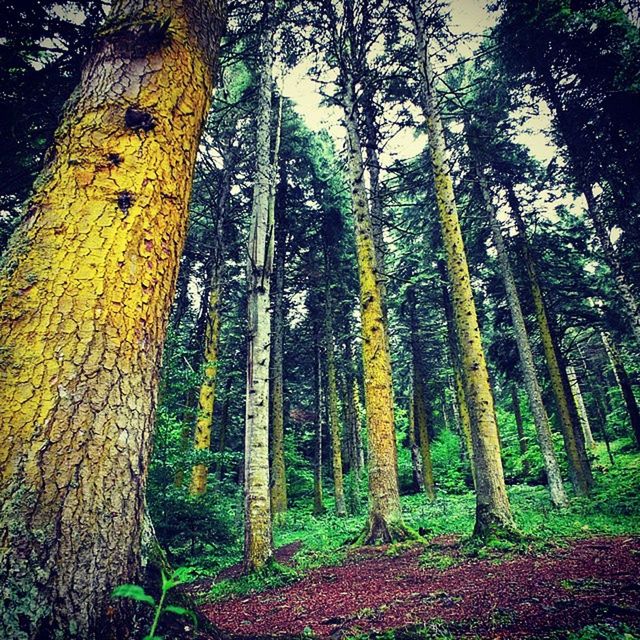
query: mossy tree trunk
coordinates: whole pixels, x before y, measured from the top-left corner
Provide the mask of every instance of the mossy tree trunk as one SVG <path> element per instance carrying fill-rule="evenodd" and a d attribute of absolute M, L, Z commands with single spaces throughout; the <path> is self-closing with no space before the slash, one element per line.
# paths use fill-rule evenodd
<path fill-rule="evenodd" d="M 428 55 L 424 16 L 419 2 L 414 0 L 411 7 L 415 33 L 415 47 L 421 82 L 422 104 L 426 121 L 442 235 L 451 287 L 453 313 L 458 334 L 464 385 L 471 415 L 471 434 L 476 484 L 476 520 L 474 536 L 485 539 L 497 535 L 512 535 L 515 529 L 505 485 L 494 405 L 471 286 L 469 272 L 450 174 L 447 166 L 444 133 L 435 101 L 432 72 Z"/>
<path fill-rule="evenodd" d="M 519 449 L 521 455 L 523 467 L 523 472 L 524 476 L 528 476 L 530 472 L 530 465 L 527 458 L 528 446 L 527 438 L 524 430 L 524 426 L 520 403 L 520 399 L 517 386 L 514 384 L 510 385 L 512 404 L 516 425 Z"/>
<path fill-rule="evenodd" d="M 569 475 L 576 494 L 583 495 L 589 493 L 592 485 L 591 470 L 581 434 L 581 428 L 578 422 L 570 391 L 565 383 L 559 356 L 559 349 L 550 325 L 545 303 L 532 256 L 529 249 L 526 237 L 526 228 L 518 200 L 512 185 L 506 184 L 509 203 L 520 237 L 520 249 L 527 273 L 536 319 L 558 413 L 558 419 L 563 437 L 564 445 L 569 465 Z"/>
<path fill-rule="evenodd" d="M 314 348 L 314 420 L 315 442 L 314 469 L 314 490 L 313 515 L 322 515 L 326 510 L 324 503 L 322 470 L 323 458 L 323 417 L 324 413 L 323 404 L 322 373 L 319 342 L 316 337 Z"/>
<path fill-rule="evenodd" d="M 397 455 L 395 435 L 390 353 L 382 302 L 377 279 L 377 265 L 371 220 L 365 187 L 361 142 L 358 128 L 354 81 L 347 71 L 343 70 L 341 80 L 342 102 L 348 147 L 348 171 L 356 230 L 356 246 L 359 272 L 365 396 L 369 443 L 369 517 L 367 530 L 359 541 L 369 545 L 378 541 L 388 542 L 406 537 L 407 533 L 402 522 L 397 473 Z"/>
<path fill-rule="evenodd" d="M 83 67 L 79 85 L 67 104 L 46 165 L 25 208 L 23 220 L 11 240 L 0 269 L 0 341 L 3 349 L 0 376 L 0 582 L 3 595 L 0 610 L 0 637 L 7 638 L 63 640 L 125 637 L 127 607 L 111 600 L 110 594 L 115 585 L 139 581 L 144 494 L 157 391 L 161 351 L 185 236 L 189 195 L 199 138 L 212 89 L 212 71 L 224 22 L 224 4 L 218 0 L 116 1 Z"/>
<path fill-rule="evenodd" d="M 568 506 L 568 499 L 562 481 L 562 477 L 553 446 L 552 435 L 534 363 L 534 359 L 507 248 L 505 244 L 493 199 L 487 180 L 480 167 L 476 165 L 475 170 L 483 198 L 500 267 L 500 274 L 505 290 L 519 356 L 520 368 L 524 379 L 525 387 L 537 434 L 538 441 L 546 473 L 549 493 L 554 506 L 562 508 Z M 473 153 L 477 152 L 471 140 L 470 147 Z"/>
<path fill-rule="evenodd" d="M 272 390 L 271 413 L 272 437 L 272 474 L 271 501 L 272 515 L 276 524 L 284 521 L 288 506 L 286 472 L 284 449 L 284 335 L 285 328 L 284 294 L 287 242 L 287 234 L 284 222 L 284 212 L 287 194 L 286 170 L 283 165 L 281 171 L 275 209 L 275 259 L 272 308 L 273 314 L 272 321 L 273 327 L 271 348 L 272 366 Z"/>
<path fill-rule="evenodd" d="M 327 377 L 327 396 L 329 427 L 331 439 L 335 505 L 337 516 L 346 516 L 346 512 L 342 458 L 342 440 L 340 431 L 335 353 L 335 346 L 333 324 L 333 306 L 330 282 L 331 268 L 328 243 L 324 244 L 324 322 L 323 327 Z"/>

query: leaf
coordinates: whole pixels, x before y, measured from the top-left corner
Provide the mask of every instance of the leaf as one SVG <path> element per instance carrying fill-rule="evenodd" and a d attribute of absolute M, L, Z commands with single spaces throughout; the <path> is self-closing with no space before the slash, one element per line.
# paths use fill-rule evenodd
<path fill-rule="evenodd" d="M 195 613 L 191 610 L 179 606 L 173 605 L 167 605 L 162 611 L 173 613 L 177 615 L 186 616 L 190 617 L 194 624 L 197 625 L 197 617 Z"/>
<path fill-rule="evenodd" d="M 112 592 L 112 597 L 122 597 L 131 599 L 137 601 L 144 602 L 152 606 L 156 605 L 155 599 L 151 595 L 147 594 L 141 586 L 132 584 L 123 584 L 115 588 Z"/>
<path fill-rule="evenodd" d="M 171 585 L 168 588 L 193 581 L 195 578 L 194 573 L 195 569 L 192 567 L 180 567 L 175 570 L 171 576 L 170 581 Z"/>

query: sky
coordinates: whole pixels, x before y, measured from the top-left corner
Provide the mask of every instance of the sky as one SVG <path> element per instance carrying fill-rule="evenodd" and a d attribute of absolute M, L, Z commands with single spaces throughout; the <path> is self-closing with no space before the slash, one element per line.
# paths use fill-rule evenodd
<path fill-rule="evenodd" d="M 292 70 L 288 71 L 284 79 L 283 93 L 297 104 L 297 110 L 312 130 L 327 129 L 337 142 L 338 149 L 343 147 L 344 134 L 340 121 L 339 109 L 321 105 L 321 97 L 318 91 L 318 86 L 309 74 L 310 60 L 306 58 Z M 474 42 L 459 46 L 456 51 L 456 56 L 470 56 L 478 43 L 483 31 L 491 27 L 497 18 L 497 14 L 487 10 L 485 0 L 452 0 L 450 4 L 452 21 L 450 27 L 454 34 L 468 33 L 478 36 Z M 416 136 L 413 128 L 406 128 L 396 133 L 386 145 L 381 157 L 381 166 L 390 165 L 393 160 L 410 158 L 420 154 L 426 143 L 426 137 L 422 135 Z M 530 131 L 521 133 L 518 140 L 531 148 L 534 155 L 541 160 L 548 162 L 556 152 L 544 132 L 549 126 L 548 111 L 542 107 L 540 116 L 530 119 L 526 126 Z"/>

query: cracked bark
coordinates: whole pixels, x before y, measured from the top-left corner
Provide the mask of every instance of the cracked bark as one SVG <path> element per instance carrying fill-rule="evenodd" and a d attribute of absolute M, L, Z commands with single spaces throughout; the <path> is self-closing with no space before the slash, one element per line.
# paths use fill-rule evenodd
<path fill-rule="evenodd" d="M 0 336 L 3 364 L 0 375 L 0 470 L 2 478 L 0 528 L 0 581 L 3 601 L 12 603 L 0 612 L 0 636 L 22 640 L 115 637 L 124 623 L 123 608 L 109 598 L 114 585 L 140 579 L 141 522 L 161 351 L 186 228 L 187 206 L 198 142 L 212 87 L 211 70 L 224 20 L 223 3 L 217 0 L 147 2 L 117 1 L 83 69 L 80 84 L 66 106 L 49 161 L 35 185 L 24 220 L 11 241 L 0 272 Z M 163 39 L 150 44 L 139 25 L 164 23 L 170 18 Z M 132 108 L 149 116 L 141 127 L 126 116 Z"/>

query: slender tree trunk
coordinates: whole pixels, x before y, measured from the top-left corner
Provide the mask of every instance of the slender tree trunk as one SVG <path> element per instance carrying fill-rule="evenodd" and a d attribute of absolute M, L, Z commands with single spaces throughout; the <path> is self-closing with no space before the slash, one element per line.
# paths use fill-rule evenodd
<path fill-rule="evenodd" d="M 394 422 L 390 355 L 382 302 L 377 281 L 377 268 L 371 223 L 365 188 L 361 145 L 356 118 L 356 110 L 353 79 L 348 76 L 343 78 L 344 122 L 347 131 L 349 160 L 348 167 L 352 199 L 352 206 L 356 227 L 356 244 L 359 270 L 364 373 L 365 379 L 365 400 L 369 440 L 369 515 L 368 528 L 361 541 L 368 544 L 381 540 L 387 542 L 405 537 L 407 532 L 402 523 L 397 473 L 397 455 Z"/>
<path fill-rule="evenodd" d="M 510 261 L 490 189 L 480 168 L 476 166 L 476 175 L 480 185 L 492 233 L 493 243 L 496 250 L 500 267 L 500 273 L 505 289 L 519 355 L 520 366 L 523 376 L 526 391 L 535 426 L 546 473 L 549 492 L 553 504 L 557 507 L 567 507 L 568 499 L 562 481 L 562 477 L 554 450 L 550 426 L 535 368 L 533 355 Z"/>
<path fill-rule="evenodd" d="M 630 422 L 631 427 L 637 447 L 640 447 L 640 413 L 637 401 L 634 394 L 630 379 L 617 348 L 606 333 L 602 332 L 600 334 L 604 346 L 611 361 L 616 380 L 620 388 Z"/>
<path fill-rule="evenodd" d="M 22 222 L 12 238 L 0 269 L 0 399 L 0 600 L 0 638 L 66 640 L 123 637 L 124 608 L 109 597 L 115 585 L 140 580 L 140 548 L 146 474 L 153 425 L 161 352 L 186 229 L 187 207 L 200 132 L 212 89 L 212 70 L 224 21 L 223 3 L 213 0 L 150 3 L 115 1 L 108 22 L 99 33 L 84 66 L 79 86 L 66 106 L 49 161 L 35 185 Z"/>
<path fill-rule="evenodd" d="M 573 394 L 582 428 L 586 446 L 591 450 L 595 448 L 596 444 L 593 438 L 592 430 L 578 378 L 577 374 L 573 366 L 569 365 L 567 367 L 567 373 Z"/>
<path fill-rule="evenodd" d="M 523 420 L 520 405 L 520 400 L 517 388 L 515 384 L 510 384 L 512 403 L 516 424 L 519 448 L 523 461 L 523 472 L 524 476 L 528 476 L 530 472 L 530 464 L 526 457 L 528 449 L 527 443 L 527 439 L 525 434 Z"/>
<path fill-rule="evenodd" d="M 414 391 L 412 387 L 410 394 L 408 413 L 408 437 L 412 463 L 412 472 L 414 489 L 416 493 L 424 488 L 424 481 L 422 469 L 422 465 L 420 459 L 420 453 L 416 438 L 415 410 L 414 405 Z"/>
<path fill-rule="evenodd" d="M 231 167 L 225 166 L 220 183 L 216 225 L 212 241 L 213 245 L 209 278 L 207 285 L 206 319 L 204 324 L 203 341 L 204 345 L 202 363 L 203 377 L 199 392 L 198 407 L 194 436 L 194 448 L 196 452 L 210 451 L 212 426 L 215 406 L 216 377 L 221 321 L 220 312 L 222 277 L 224 268 L 223 249 L 223 226 L 226 215 L 227 203 L 231 188 L 232 172 Z M 208 465 L 203 463 L 197 463 L 192 469 L 190 493 L 195 496 L 204 494 L 206 490 Z"/>
<path fill-rule="evenodd" d="M 589 494 L 592 484 L 592 479 L 590 467 L 586 453 L 581 446 L 581 440 L 576 436 L 581 427 L 573 417 L 570 404 L 570 397 L 564 384 L 559 357 L 559 350 L 550 327 L 546 307 L 533 260 L 529 250 L 526 238 L 526 230 L 516 195 L 511 184 L 507 186 L 510 207 L 521 238 L 521 249 L 528 276 L 536 318 L 558 412 L 559 421 L 569 464 L 570 479 L 577 495 Z"/>
<path fill-rule="evenodd" d="M 247 281 L 248 285 L 248 339 L 245 436 L 245 525 L 244 570 L 249 572 L 261 569 L 272 556 L 269 468 L 269 390 L 271 322 L 270 317 L 270 288 L 273 260 L 273 240 L 272 193 L 274 176 L 271 160 L 271 114 L 273 51 L 273 19 L 270 13 L 273 8 L 269 2 L 263 25 L 258 90 L 256 145 L 256 162 L 251 221 L 248 243 Z"/>
<path fill-rule="evenodd" d="M 476 521 L 474 535 L 483 538 L 508 533 L 515 530 L 504 480 L 494 405 L 472 292 L 469 273 L 450 175 L 446 165 L 444 132 L 435 104 L 432 73 L 429 63 L 422 10 L 418 0 L 412 2 L 416 40 L 416 52 L 422 84 L 424 113 L 426 118 L 441 228 L 452 292 L 452 303 L 456 327 L 459 337 L 460 352 L 464 375 L 465 393 L 471 413 L 471 430 L 476 482 Z"/>
<path fill-rule="evenodd" d="M 271 502 L 272 514 L 276 523 L 283 521 L 287 510 L 287 495 L 286 472 L 284 452 L 284 336 L 284 287 L 286 256 L 286 231 L 282 214 L 286 203 L 286 172 L 282 170 L 278 193 L 275 223 L 275 256 L 273 310 L 273 327 L 271 351 L 272 357 L 272 475 Z"/>
<path fill-rule="evenodd" d="M 475 471 L 473 459 L 473 449 L 471 437 L 471 421 L 469 408 L 466 398 L 456 330 L 451 301 L 446 282 L 447 276 L 444 261 L 438 260 L 438 269 L 442 283 L 442 296 L 447 326 L 447 341 L 449 356 L 454 378 L 453 382 L 455 398 L 463 441 L 460 450 L 465 451 L 470 466 L 474 489 L 476 484 L 475 477 Z"/>
<path fill-rule="evenodd" d="M 324 343 L 326 359 L 327 381 L 327 394 L 328 412 L 332 451 L 332 462 L 336 513 L 339 517 L 346 515 L 342 461 L 342 449 L 338 411 L 337 379 L 335 357 L 335 350 L 333 330 L 333 306 L 331 296 L 329 266 L 329 247 L 325 245 L 324 250 L 325 280 L 324 331 Z"/>
<path fill-rule="evenodd" d="M 314 424 L 316 437 L 315 442 L 314 473 L 314 496 L 313 515 L 322 515 L 326 511 L 323 498 L 322 466 L 323 434 L 323 402 L 321 360 L 319 352 L 320 348 L 317 340 L 314 349 L 314 404 L 315 412 Z"/>
<path fill-rule="evenodd" d="M 419 442 L 419 446 L 422 459 L 423 485 L 426 494 L 429 500 L 435 500 L 435 490 L 428 429 L 428 410 L 426 398 L 426 386 L 424 382 L 424 375 L 421 368 L 422 363 L 419 332 L 419 326 L 417 314 L 415 292 L 412 286 L 408 286 L 406 296 L 409 315 L 409 322 L 412 358 L 412 373 L 413 405 L 415 421 Z"/>
<path fill-rule="evenodd" d="M 229 413 L 230 393 L 232 384 L 232 380 L 231 376 L 228 376 L 225 383 L 225 390 L 220 419 L 220 426 L 219 430 L 217 451 L 218 453 L 218 462 L 216 468 L 217 479 L 220 483 L 223 479 L 225 467 L 224 461 L 226 446 L 226 441 L 229 418 Z"/>

